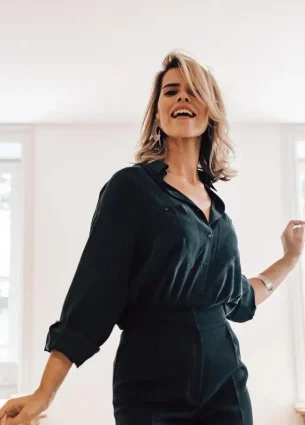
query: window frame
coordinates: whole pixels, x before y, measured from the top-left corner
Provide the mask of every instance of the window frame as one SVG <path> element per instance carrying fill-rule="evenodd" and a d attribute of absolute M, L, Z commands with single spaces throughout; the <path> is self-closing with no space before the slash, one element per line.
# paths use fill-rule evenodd
<path fill-rule="evenodd" d="M 13 333 L 18 339 L 14 341 L 11 340 L 6 347 L 9 353 L 9 358 L 14 362 L 20 359 L 18 355 L 16 359 L 12 359 L 12 354 L 16 352 L 20 354 L 20 334 L 21 330 L 20 325 L 20 318 L 22 294 L 21 263 L 21 254 L 20 250 L 11 249 L 10 258 L 11 256 L 11 266 L 7 280 L 9 280 L 11 285 L 10 290 L 12 289 L 9 299 L 12 300 L 13 308 L 11 307 L 9 302 L 8 311 L 9 317 L 12 319 L 9 323 L 9 334 Z M 13 226 L 11 237 L 11 246 L 20 246 L 20 239 L 22 231 L 20 224 L 20 220 L 22 212 L 21 185 L 21 164 L 22 158 L 18 159 L 0 159 L 0 172 L 3 171 L 11 174 L 16 193 L 13 189 L 11 200 L 12 210 L 11 209 L 12 215 L 11 217 Z M 7 278 L 0 274 L 0 281 Z M 1 358 L 0 363 L 2 363 Z"/>
<path fill-rule="evenodd" d="M 286 278 L 286 284 L 289 285 L 289 299 L 292 322 L 292 335 L 294 363 L 295 383 L 295 408 L 305 408 L 305 323 L 305 271 L 300 261 L 295 269 Z M 299 125 L 287 124 L 281 126 L 281 176 L 283 216 L 287 224 L 292 219 L 304 219 L 304 215 L 300 208 L 299 189 L 298 177 L 299 178 L 296 147 L 296 141 L 305 140 L 305 125 Z"/>
<path fill-rule="evenodd" d="M 34 261 L 33 257 L 34 251 L 34 170 L 35 132 L 33 126 L 15 126 L 5 125 L 0 127 L 0 142 L 15 143 L 17 142 L 21 144 L 22 153 L 21 162 L 21 173 L 20 177 L 21 183 L 21 249 L 21 263 L 20 328 L 19 360 L 18 383 L 18 393 L 27 393 L 31 391 L 31 373 L 32 367 L 31 363 L 33 346 L 32 321 L 32 313 L 33 309 L 32 300 L 32 285 L 34 273 Z"/>

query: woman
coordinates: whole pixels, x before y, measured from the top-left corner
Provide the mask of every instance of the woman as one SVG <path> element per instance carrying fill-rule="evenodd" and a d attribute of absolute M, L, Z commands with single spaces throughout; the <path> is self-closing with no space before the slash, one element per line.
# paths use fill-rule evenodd
<path fill-rule="evenodd" d="M 211 73 L 190 57 L 174 52 L 165 58 L 162 71 L 157 75 L 143 125 L 142 137 L 134 165 L 117 171 L 103 188 L 93 218 L 89 237 L 64 304 L 60 320 L 50 327 L 45 349 L 51 353 L 39 387 L 33 395 L 9 401 L 0 411 L 0 419 L 7 416 L 7 425 L 17 425 L 39 414 L 49 405 L 73 363 L 78 367 L 96 353 L 109 336 L 116 323 L 123 330 L 114 365 L 113 386 L 114 413 L 117 425 L 175 425 L 203 424 L 252 425 L 251 405 L 246 386 L 247 370 L 240 357 L 239 344 L 227 320 L 244 322 L 253 318 L 257 306 L 270 296 L 296 264 L 303 250 L 305 221 L 291 221 L 281 236 L 285 255 L 260 275 L 248 280 L 241 272 L 236 234 L 223 202 L 216 194 L 213 183 L 219 180 L 228 180 L 237 174 L 229 166 L 229 154 L 232 149 L 228 135 L 224 104 L 217 84 Z"/>

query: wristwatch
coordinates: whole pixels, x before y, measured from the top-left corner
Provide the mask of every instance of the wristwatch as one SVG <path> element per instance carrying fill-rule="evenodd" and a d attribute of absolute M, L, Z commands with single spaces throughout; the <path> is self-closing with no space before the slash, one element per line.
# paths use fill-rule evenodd
<path fill-rule="evenodd" d="M 263 275 L 258 275 L 257 278 L 261 280 L 265 285 L 268 291 L 272 291 L 273 289 L 273 284 L 270 279 L 266 277 Z"/>

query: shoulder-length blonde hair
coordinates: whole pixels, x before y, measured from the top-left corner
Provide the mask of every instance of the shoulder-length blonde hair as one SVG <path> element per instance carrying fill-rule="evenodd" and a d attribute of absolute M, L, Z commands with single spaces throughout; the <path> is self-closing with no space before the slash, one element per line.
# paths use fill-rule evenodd
<path fill-rule="evenodd" d="M 231 168 L 229 162 L 230 155 L 235 153 L 233 145 L 228 135 L 228 123 L 224 104 L 220 89 L 216 81 L 211 72 L 202 66 L 194 59 L 184 53 L 173 51 L 166 56 L 162 63 L 163 67 L 155 77 L 151 95 L 144 117 L 141 129 L 141 136 L 136 148 L 135 159 L 136 163 L 150 162 L 157 160 L 162 160 L 166 158 L 167 150 L 165 134 L 161 131 L 163 142 L 161 148 L 157 141 L 153 139 L 153 128 L 155 120 L 162 83 L 163 77 L 168 70 L 174 68 L 180 68 L 190 87 L 197 98 L 206 105 L 209 118 L 207 130 L 203 133 L 198 163 L 198 168 L 208 173 L 212 182 L 220 180 L 228 181 L 237 175 L 237 171 Z"/>

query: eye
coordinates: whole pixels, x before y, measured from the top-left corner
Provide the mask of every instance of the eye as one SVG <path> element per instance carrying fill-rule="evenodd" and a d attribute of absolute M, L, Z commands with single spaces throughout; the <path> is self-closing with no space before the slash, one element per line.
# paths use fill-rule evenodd
<path fill-rule="evenodd" d="M 174 90 L 171 90 L 165 93 L 166 96 L 172 96 L 176 94 L 178 92 Z"/>
<path fill-rule="evenodd" d="M 195 95 L 194 91 L 190 89 L 189 92 L 191 96 L 195 96 Z M 195 90 L 197 95 L 199 95 L 199 91 L 197 89 Z"/>

